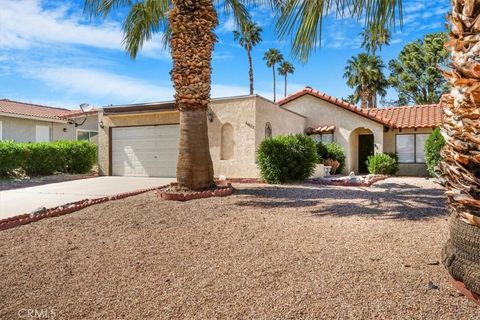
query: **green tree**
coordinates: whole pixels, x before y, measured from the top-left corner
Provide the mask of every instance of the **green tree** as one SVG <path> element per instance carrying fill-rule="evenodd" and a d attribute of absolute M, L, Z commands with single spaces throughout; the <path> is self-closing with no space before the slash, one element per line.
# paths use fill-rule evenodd
<path fill-rule="evenodd" d="M 287 61 L 282 61 L 284 62 L 281 62 L 278 68 L 278 71 L 280 75 L 284 76 L 284 96 L 288 95 L 287 94 L 287 78 L 288 74 L 293 74 L 295 70 L 295 67 L 291 63 Z"/>
<path fill-rule="evenodd" d="M 425 160 L 427 165 L 427 169 L 430 175 L 433 177 L 437 175 L 436 173 L 437 167 L 442 159 L 441 151 L 445 144 L 445 140 L 443 137 L 439 128 L 436 128 L 429 136 L 425 143 Z"/>
<path fill-rule="evenodd" d="M 260 26 L 251 21 L 248 21 L 240 26 L 238 30 L 233 31 L 234 36 L 234 40 L 238 42 L 246 51 L 248 60 L 249 68 L 249 77 L 250 95 L 254 95 L 254 79 L 253 66 L 251 52 L 253 48 L 262 41 L 261 34 L 263 30 Z"/>
<path fill-rule="evenodd" d="M 273 100 L 276 101 L 276 72 L 275 68 L 276 64 L 281 63 L 284 59 L 283 55 L 281 54 L 279 50 L 271 48 L 266 52 L 265 52 L 263 60 L 266 62 L 267 67 L 268 67 L 272 68 L 273 74 Z"/>
<path fill-rule="evenodd" d="M 354 89 L 353 101 L 357 103 L 360 99 L 361 103 L 361 108 L 372 108 L 376 107 L 375 102 L 375 96 L 377 92 L 381 96 L 385 96 L 388 84 L 382 70 L 385 67 L 382 61 L 379 57 L 362 53 L 348 60 L 344 72 L 344 77 L 347 81 L 347 85 Z"/>
<path fill-rule="evenodd" d="M 391 74 L 388 80 L 390 85 L 398 91 L 398 105 L 417 104 L 429 104 L 438 103 L 442 94 L 447 93 L 450 87 L 440 71 L 439 66 L 447 64 L 449 54 L 445 48 L 445 44 L 447 37 L 445 33 L 434 33 L 425 36 L 423 39 L 407 44 L 396 59 L 389 62 L 389 67 Z"/>
<path fill-rule="evenodd" d="M 384 25 L 376 23 L 368 24 L 360 34 L 362 38 L 362 42 L 361 47 L 365 49 L 369 53 L 374 56 L 376 55 L 377 47 L 380 51 L 383 45 L 389 45 L 390 41 L 390 33 L 388 29 Z"/>

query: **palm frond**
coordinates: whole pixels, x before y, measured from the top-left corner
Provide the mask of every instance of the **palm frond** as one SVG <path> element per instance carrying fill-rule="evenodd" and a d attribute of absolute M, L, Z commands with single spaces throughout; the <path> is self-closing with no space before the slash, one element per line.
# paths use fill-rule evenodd
<path fill-rule="evenodd" d="M 101 16 L 105 18 L 111 11 L 125 7 L 130 7 L 139 0 L 85 0 L 84 12 L 92 17 Z"/>
<path fill-rule="evenodd" d="M 402 0 L 281 0 L 277 5 L 279 12 L 276 28 L 281 37 L 293 35 L 292 48 L 292 54 L 305 63 L 311 52 L 320 46 L 322 35 L 322 30 L 324 18 L 330 14 L 335 13 L 337 17 L 350 17 L 358 20 L 364 19 L 365 25 L 374 24 L 389 26 L 393 25 L 398 17 L 401 23 L 402 11 Z"/>

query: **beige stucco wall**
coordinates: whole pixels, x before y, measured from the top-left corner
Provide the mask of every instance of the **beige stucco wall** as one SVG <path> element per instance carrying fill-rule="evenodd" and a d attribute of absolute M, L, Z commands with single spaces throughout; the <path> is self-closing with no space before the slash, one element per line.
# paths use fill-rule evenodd
<path fill-rule="evenodd" d="M 36 128 L 37 125 L 46 126 L 50 127 L 50 135 L 51 141 L 64 140 L 76 140 L 76 133 L 77 129 L 97 131 L 98 129 L 98 118 L 96 114 L 94 115 L 89 115 L 84 125 L 75 128 L 73 124 L 53 122 L 46 120 L 34 120 L 30 119 L 6 116 L 0 116 L 0 120 L 2 123 L 2 136 L 3 140 L 12 140 L 18 142 L 35 142 Z M 79 122 L 84 118 L 78 118 Z"/>
<path fill-rule="evenodd" d="M 284 105 L 285 108 L 307 116 L 306 123 L 306 127 L 315 127 L 323 125 L 335 125 L 334 140 L 337 143 L 344 149 L 346 157 L 346 167 L 344 171 L 345 174 L 351 171 L 358 172 L 358 134 L 367 133 L 371 132 L 374 135 L 375 153 L 383 152 L 384 136 L 384 126 L 381 124 L 349 111 L 325 101 L 309 95 L 305 95 Z"/>
<path fill-rule="evenodd" d="M 418 129 L 406 129 L 398 130 L 400 129 L 390 130 L 384 134 L 384 152 L 395 153 L 396 151 L 396 145 L 395 143 L 397 134 L 429 134 L 433 132 L 433 128 L 420 128 Z M 428 176 L 426 165 L 421 163 L 417 163 L 405 164 L 399 163 L 399 171 L 396 175 L 419 176 Z"/>

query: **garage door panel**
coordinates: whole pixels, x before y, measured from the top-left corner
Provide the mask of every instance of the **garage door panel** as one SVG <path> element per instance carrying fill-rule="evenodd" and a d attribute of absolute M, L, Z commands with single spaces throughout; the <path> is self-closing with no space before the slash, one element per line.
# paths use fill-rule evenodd
<path fill-rule="evenodd" d="M 176 169 L 176 161 L 178 152 L 179 129 L 178 125 L 165 125 L 163 126 L 116 128 L 112 128 L 112 174 L 126 176 L 146 176 L 169 177 L 174 177 Z"/>

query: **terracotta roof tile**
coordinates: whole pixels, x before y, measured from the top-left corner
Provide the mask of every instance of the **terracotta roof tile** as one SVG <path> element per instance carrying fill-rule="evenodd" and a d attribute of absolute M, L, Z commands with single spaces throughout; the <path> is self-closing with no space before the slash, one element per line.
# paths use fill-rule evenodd
<path fill-rule="evenodd" d="M 78 110 L 71 110 L 63 108 L 58 108 L 35 104 L 21 102 L 5 99 L 0 99 L 0 113 L 4 113 L 13 114 L 23 116 L 41 118 L 57 120 L 63 120 L 69 117 L 77 116 L 82 114 L 82 111 Z M 95 113 L 98 111 L 95 110 L 90 113 Z"/>
<path fill-rule="evenodd" d="M 292 101 L 305 95 L 310 95 L 331 103 L 342 108 L 360 115 L 382 124 L 391 128 L 432 128 L 441 125 L 443 117 L 443 106 L 439 104 L 421 105 L 383 108 L 361 109 L 352 104 L 326 94 L 315 90 L 310 87 L 307 87 L 279 101 L 279 105 L 284 105 Z"/>
<path fill-rule="evenodd" d="M 310 127 L 306 129 L 306 132 L 308 135 L 313 134 L 320 134 L 333 133 L 335 130 L 335 126 L 333 125 L 321 125 L 323 126 L 314 127 Z"/>

